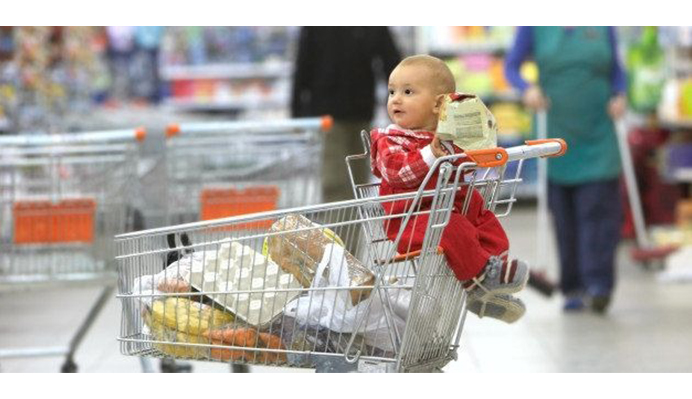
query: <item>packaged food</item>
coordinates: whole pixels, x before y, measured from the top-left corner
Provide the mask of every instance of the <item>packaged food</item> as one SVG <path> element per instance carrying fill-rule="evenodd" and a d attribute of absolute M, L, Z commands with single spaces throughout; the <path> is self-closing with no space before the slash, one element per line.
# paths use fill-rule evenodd
<path fill-rule="evenodd" d="M 319 264 L 322 260 L 327 246 L 342 241 L 335 235 L 323 233 L 325 229 L 320 228 L 302 215 L 290 214 L 272 224 L 269 231 L 273 233 L 283 233 L 268 236 L 266 243 L 269 255 L 283 270 L 292 274 L 303 287 L 310 287 L 314 279 Z M 376 280 L 374 274 L 364 266 L 351 254 L 345 251 L 345 260 L 351 287 L 372 286 Z M 350 288 L 349 292 L 352 304 L 355 305 L 370 296 L 371 288 L 359 289 Z M 324 278 L 330 271 L 326 268 Z"/>
<path fill-rule="evenodd" d="M 220 245 L 218 251 L 205 251 L 199 261 L 192 265 L 189 277 L 191 286 L 223 307 L 251 326 L 260 327 L 266 326 L 282 313 L 285 304 L 301 294 L 301 286 L 291 274 L 285 273 L 276 264 L 248 246 L 229 240 Z M 210 292 L 218 292 L 215 294 L 205 294 Z"/>
<path fill-rule="evenodd" d="M 495 118 L 485 105 L 482 100 L 475 95 L 458 93 L 453 93 L 445 96 L 440 113 L 436 135 L 442 140 L 451 141 L 463 150 L 476 150 L 497 147 L 497 124 Z"/>

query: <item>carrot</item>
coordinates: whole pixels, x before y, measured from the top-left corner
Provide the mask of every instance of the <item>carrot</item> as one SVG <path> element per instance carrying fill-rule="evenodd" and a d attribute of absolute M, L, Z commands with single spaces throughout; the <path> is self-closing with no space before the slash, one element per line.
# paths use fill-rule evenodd
<path fill-rule="evenodd" d="M 259 338 L 261 342 L 261 347 L 272 349 L 285 349 L 285 348 L 280 337 L 269 333 L 259 333 Z M 275 362 L 277 361 L 282 362 L 286 362 L 286 357 L 285 353 L 271 352 L 262 352 L 260 354 L 263 359 L 262 361 L 271 362 Z"/>
<path fill-rule="evenodd" d="M 213 359 L 225 361 L 245 361 L 245 351 L 241 350 L 237 350 L 222 348 L 212 348 L 209 356 Z M 212 344 L 218 345 L 222 345 L 224 343 L 217 341 L 212 341 Z"/>
<path fill-rule="evenodd" d="M 217 341 L 221 341 L 226 345 L 236 346 L 253 347 L 256 345 L 257 339 L 257 334 L 254 329 L 246 328 L 227 328 L 223 329 L 215 329 L 204 333 L 203 335 Z"/>

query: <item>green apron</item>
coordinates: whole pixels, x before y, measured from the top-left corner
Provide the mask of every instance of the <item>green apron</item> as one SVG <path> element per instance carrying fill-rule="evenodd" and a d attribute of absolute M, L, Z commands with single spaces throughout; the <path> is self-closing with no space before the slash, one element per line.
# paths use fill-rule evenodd
<path fill-rule="evenodd" d="M 540 75 L 539 84 L 551 103 L 548 113 L 548 137 L 564 138 L 568 145 L 568 151 L 563 157 L 549 158 L 548 177 L 551 182 L 564 185 L 573 185 L 616 178 L 620 173 L 620 164 L 618 148 L 613 122 L 607 112 L 607 104 L 612 95 L 611 76 L 613 57 L 606 27 L 576 27 L 569 29 L 561 27 L 534 27 L 533 51 Z"/>

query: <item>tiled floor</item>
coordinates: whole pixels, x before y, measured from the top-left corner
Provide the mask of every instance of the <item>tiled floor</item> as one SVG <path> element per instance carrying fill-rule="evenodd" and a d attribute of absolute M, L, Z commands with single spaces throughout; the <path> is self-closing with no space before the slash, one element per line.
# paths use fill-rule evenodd
<path fill-rule="evenodd" d="M 451 372 L 692 372 L 692 284 L 661 283 L 657 281 L 655 273 L 631 262 L 627 256 L 627 246 L 623 244 L 619 257 L 618 288 L 611 311 L 605 317 L 587 313 L 566 315 L 561 310 L 561 297 L 547 299 L 528 289 L 520 295 L 528 307 L 527 315 L 513 326 L 469 315 L 463 336 L 458 361 L 449 364 L 444 371 Z M 55 289 L 0 295 L 0 350 L 28 346 L 52 346 L 65 345 L 79 322 L 99 292 L 99 288 Z M 119 330 L 120 304 L 112 298 L 97 320 L 77 354 L 76 361 L 81 372 L 139 372 L 139 359 L 120 355 L 116 336 Z M 535 212 L 532 206 L 514 209 L 510 217 L 503 220 L 511 240 L 513 256 L 535 260 Z M 62 358 L 0 359 L 0 372 L 55 372 L 59 370 Z M 214 363 L 194 363 L 194 372 L 229 372 L 228 366 Z M 554 265 L 555 256 L 552 241 L 542 245 L 549 250 L 549 263 Z M 282 369 L 254 367 L 252 372 L 286 371 Z M 550 277 L 556 276 L 554 266 L 546 269 Z"/>

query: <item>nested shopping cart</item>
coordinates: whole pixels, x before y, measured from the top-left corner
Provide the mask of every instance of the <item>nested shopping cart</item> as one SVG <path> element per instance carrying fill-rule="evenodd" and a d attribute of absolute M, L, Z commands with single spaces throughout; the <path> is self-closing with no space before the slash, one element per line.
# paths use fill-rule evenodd
<path fill-rule="evenodd" d="M 439 370 L 456 356 L 465 317 L 466 292 L 447 265 L 443 251 L 438 246 L 459 190 L 478 189 L 488 209 L 503 217 L 511 212 L 524 160 L 542 156 L 559 156 L 567 149 L 561 140 L 549 140 L 506 149 L 498 148 L 438 158 L 421 187 L 438 175 L 434 189 L 421 189 L 416 192 L 384 196 L 376 195 L 376 184 L 353 182 L 358 199 L 271 211 L 129 233 L 117 236 L 118 253 L 119 293 L 123 311 L 120 335 L 121 352 L 126 355 L 185 359 L 283 367 L 314 368 L 323 371 L 395 371 L 406 372 Z M 424 243 L 410 253 L 396 253 L 403 230 L 421 214 L 429 214 Z M 400 232 L 395 241 L 387 241 L 383 226 L 395 220 L 402 222 Z M 388 214 L 383 209 L 394 201 L 409 201 L 404 212 Z M 165 244 L 170 235 L 187 237 L 172 250 Z M 513 174 L 505 176 L 507 162 L 518 162 Z M 367 154 L 350 158 L 349 162 L 367 159 Z"/>
<path fill-rule="evenodd" d="M 113 236 L 128 231 L 130 212 L 128 205 L 133 195 L 132 185 L 136 177 L 140 141 L 145 140 L 146 132 L 142 129 L 117 130 L 68 134 L 0 136 L 0 295 L 22 295 L 22 291 L 83 284 L 103 286 L 102 291 L 67 346 L 42 348 L 0 349 L 0 358 L 43 356 L 65 356 L 66 360 L 62 367 L 62 372 L 74 372 L 77 368 L 73 356 L 86 333 L 113 292 L 117 279 Z"/>
<path fill-rule="evenodd" d="M 167 224 L 176 224 L 319 203 L 321 199 L 321 185 L 323 134 L 331 128 L 332 122 L 330 116 L 319 118 L 303 118 L 268 121 L 234 121 L 173 124 L 167 128 L 166 152 L 167 194 L 165 201 Z"/>

